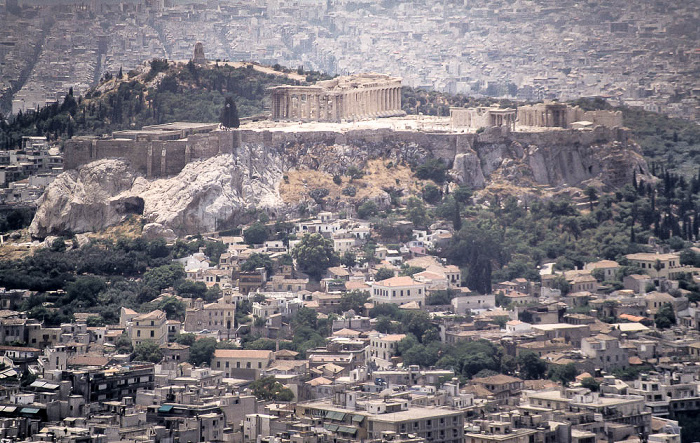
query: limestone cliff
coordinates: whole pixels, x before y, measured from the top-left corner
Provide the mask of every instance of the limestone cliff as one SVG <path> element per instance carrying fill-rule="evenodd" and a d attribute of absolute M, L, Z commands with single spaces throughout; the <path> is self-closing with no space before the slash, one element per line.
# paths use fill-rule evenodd
<path fill-rule="evenodd" d="M 479 134 L 411 131 L 369 130 L 342 132 L 324 131 L 286 132 L 241 130 L 237 135 L 229 152 L 187 164 L 178 174 L 169 178 L 145 179 L 126 160 L 104 159 L 83 166 L 77 171 L 68 171 L 59 176 L 39 201 L 39 208 L 30 229 L 32 236 L 41 238 L 53 234 L 98 230 L 117 223 L 130 214 L 142 214 L 147 221 L 166 230 L 171 229 L 177 234 L 209 232 L 247 222 L 253 209 L 265 209 L 272 217 L 284 214 L 298 215 L 297 209 L 314 205 L 308 194 L 315 187 L 339 188 L 327 202 L 327 209 L 339 209 L 369 197 L 380 203 L 389 201 L 388 187 L 410 194 L 420 188 L 405 165 L 419 164 L 430 156 L 440 157 L 453 165 L 451 173 L 457 181 L 478 189 L 496 184 L 524 188 L 540 185 L 580 185 L 592 179 L 612 190 L 630 182 L 634 170 L 639 177 L 647 174 L 647 167 L 638 146 L 627 139 L 624 131 L 601 128 L 591 131 L 560 130 L 543 132 L 511 133 L 495 128 Z M 333 174 L 342 174 L 351 164 L 371 170 L 374 177 L 365 181 L 355 197 L 340 195 L 341 188 L 331 182 Z M 309 171 L 309 175 L 323 180 L 300 179 L 290 183 L 291 171 Z M 296 192 L 288 192 L 290 186 L 301 188 Z M 286 192 L 280 195 L 280 184 Z"/>
<path fill-rule="evenodd" d="M 127 162 L 119 159 L 100 160 L 81 167 L 78 171 L 69 171 L 62 174 L 51 184 L 39 202 L 39 208 L 30 227 L 32 237 L 42 238 L 51 234 L 94 231 L 119 223 L 131 214 L 141 214 L 150 222 L 167 227 L 179 234 L 215 231 L 221 224 L 232 220 L 245 221 L 246 212 L 256 208 L 278 210 L 285 206 L 279 197 L 276 186 L 282 177 L 279 158 L 270 158 L 263 155 L 259 160 L 252 162 L 237 160 L 230 153 L 188 164 L 177 176 L 166 179 L 148 180 L 135 174 Z M 253 172 L 248 168 L 253 165 Z"/>

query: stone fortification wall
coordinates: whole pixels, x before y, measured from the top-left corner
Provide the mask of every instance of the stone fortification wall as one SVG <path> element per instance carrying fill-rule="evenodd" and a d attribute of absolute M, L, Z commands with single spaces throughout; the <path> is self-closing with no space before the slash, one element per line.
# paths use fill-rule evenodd
<path fill-rule="evenodd" d="M 396 131 L 389 129 L 361 129 L 344 132 L 328 131 L 287 131 L 251 130 L 221 131 L 190 135 L 187 139 L 177 140 L 150 141 L 87 139 L 72 139 L 66 143 L 65 167 L 70 170 L 99 159 L 118 158 L 127 160 L 133 169 L 147 177 L 163 177 L 176 175 L 189 163 L 214 157 L 220 154 L 233 154 L 236 161 L 248 161 L 252 158 L 271 156 L 278 159 L 284 168 L 305 168 L 322 170 L 331 174 L 343 173 L 350 164 L 362 164 L 372 158 L 385 158 L 397 162 L 417 163 L 430 156 L 443 159 L 453 166 L 459 180 L 480 189 L 494 172 L 509 164 L 527 165 L 527 175 L 533 182 L 544 184 L 578 183 L 602 172 L 599 156 L 603 155 L 590 147 L 616 141 L 626 146 L 628 134 L 622 129 L 599 126 L 589 131 L 569 130 L 527 132 L 512 132 L 503 127 L 492 127 L 479 134 L 465 133 L 409 131 Z"/>
<path fill-rule="evenodd" d="M 570 108 L 568 120 L 571 123 L 581 121 L 585 121 L 592 122 L 593 124 L 610 128 L 621 127 L 623 126 L 623 116 L 621 111 L 595 110 L 597 111 L 585 111 L 578 107 Z"/>
<path fill-rule="evenodd" d="M 209 133 L 191 134 L 187 139 L 173 140 L 151 140 L 75 138 L 68 140 L 65 144 L 64 166 L 66 170 L 76 169 L 82 165 L 101 159 L 124 159 L 138 172 L 148 177 L 164 177 L 178 174 L 186 164 L 196 160 L 208 159 L 221 153 L 233 153 L 237 135 L 235 131 L 218 131 Z"/>

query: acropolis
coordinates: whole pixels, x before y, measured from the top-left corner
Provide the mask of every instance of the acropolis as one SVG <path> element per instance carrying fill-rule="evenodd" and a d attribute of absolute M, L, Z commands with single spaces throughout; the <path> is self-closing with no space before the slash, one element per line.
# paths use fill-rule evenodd
<path fill-rule="evenodd" d="M 272 104 L 272 120 L 321 121 L 332 122 L 349 121 L 370 118 L 401 116 L 405 114 L 401 109 L 401 78 L 381 74 L 367 73 L 341 77 L 319 82 L 312 86 L 280 86 L 271 88 Z"/>

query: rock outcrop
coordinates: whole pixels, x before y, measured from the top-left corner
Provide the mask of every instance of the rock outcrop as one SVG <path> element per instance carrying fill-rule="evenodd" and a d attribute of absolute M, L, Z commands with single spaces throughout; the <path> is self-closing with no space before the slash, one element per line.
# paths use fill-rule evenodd
<path fill-rule="evenodd" d="M 277 191 L 277 184 L 282 177 L 282 170 L 277 164 L 281 161 L 264 155 L 251 162 L 227 154 L 188 164 L 177 176 L 166 179 L 148 180 L 136 175 L 125 161 L 117 159 L 100 160 L 81 167 L 78 171 L 69 171 L 62 174 L 49 186 L 39 202 L 39 208 L 29 230 L 33 237 L 42 238 L 51 234 L 93 231 L 120 223 L 130 214 L 142 214 L 146 219 L 163 227 L 162 236 L 169 236 L 168 229 L 177 234 L 211 232 L 223 224 L 247 221 L 246 214 L 255 209 L 281 210 L 284 206 Z M 158 230 L 153 226 L 148 229 L 152 233 Z"/>
<path fill-rule="evenodd" d="M 129 193 L 138 177 L 125 162 L 114 160 L 106 160 L 93 163 L 76 171 L 67 171 L 61 174 L 57 178 L 46 190 L 38 202 L 38 208 L 34 219 L 30 227 L 30 232 L 34 237 L 43 238 L 50 234 L 62 234 L 70 232 L 84 232 L 97 230 L 120 222 L 129 214 L 140 214 L 143 210 L 143 201 L 140 197 Z"/>

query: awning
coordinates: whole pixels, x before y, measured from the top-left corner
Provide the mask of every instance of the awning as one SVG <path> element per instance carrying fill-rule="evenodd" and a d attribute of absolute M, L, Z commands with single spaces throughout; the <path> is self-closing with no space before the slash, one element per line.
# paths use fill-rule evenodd
<path fill-rule="evenodd" d="M 343 426 L 339 426 L 338 428 L 338 432 L 352 435 L 356 434 L 357 430 L 357 429 L 353 427 Z"/>
<path fill-rule="evenodd" d="M 352 418 L 352 422 L 355 423 L 361 423 L 364 419 L 365 417 L 361 415 L 353 415 Z"/>
<path fill-rule="evenodd" d="M 162 405 L 158 410 L 158 412 L 165 412 L 163 413 L 169 412 L 173 409 L 173 405 Z"/>
<path fill-rule="evenodd" d="M 330 424 L 324 424 L 324 428 L 332 432 L 336 432 L 337 431 L 339 427 L 338 425 Z"/>
<path fill-rule="evenodd" d="M 24 408 L 20 410 L 20 413 L 35 414 L 39 412 L 41 410 L 37 408 Z"/>
<path fill-rule="evenodd" d="M 342 421 L 345 417 L 345 413 L 341 412 L 333 411 L 327 411 L 325 417 L 326 419 L 333 420 Z"/>

